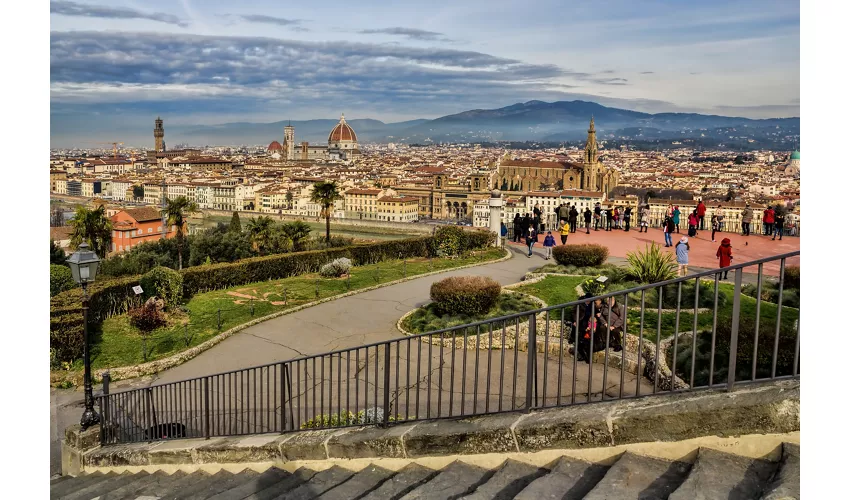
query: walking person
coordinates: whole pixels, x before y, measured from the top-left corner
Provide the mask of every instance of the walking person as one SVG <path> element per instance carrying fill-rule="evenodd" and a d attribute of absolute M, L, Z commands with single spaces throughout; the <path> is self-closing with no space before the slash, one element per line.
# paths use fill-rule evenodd
<path fill-rule="evenodd" d="M 640 232 L 648 232 L 649 218 L 649 206 L 645 205 L 640 212 Z"/>
<path fill-rule="evenodd" d="M 578 224 L 577 224 L 579 213 L 574 205 L 569 211 L 569 224 L 571 232 L 576 232 Z"/>
<path fill-rule="evenodd" d="M 590 234 L 590 232 L 592 213 L 589 207 L 587 207 L 584 213 L 584 217 L 585 225 L 587 230 L 587 234 Z"/>
<path fill-rule="evenodd" d="M 622 337 L 623 327 L 625 323 L 626 315 L 624 307 L 616 301 L 613 296 L 602 302 L 599 307 L 601 320 L 603 321 L 603 325 L 610 334 L 609 345 L 616 353 L 622 351 Z"/>
<path fill-rule="evenodd" d="M 630 229 L 630 224 L 632 213 L 631 207 L 626 207 L 626 208 L 624 212 L 623 217 L 625 224 L 625 232 L 628 232 Z"/>
<path fill-rule="evenodd" d="M 531 259 L 532 253 L 532 249 L 533 245 L 537 240 L 537 234 L 533 227 L 529 227 L 526 234 L 526 244 L 528 248 L 528 253 L 527 257 Z"/>
<path fill-rule="evenodd" d="M 680 211 L 678 206 L 675 206 L 673 212 L 673 222 L 675 226 L 675 230 L 678 234 L 680 231 L 679 225 L 680 223 L 681 211 Z"/>
<path fill-rule="evenodd" d="M 552 253 L 552 248 L 556 245 L 555 239 L 551 231 L 547 231 L 547 233 L 544 239 L 543 245 L 546 252 L 545 256 L 545 260 L 550 260 Z"/>
<path fill-rule="evenodd" d="M 711 240 L 713 242 L 715 242 L 715 233 L 719 231 L 719 224 L 716 215 L 712 215 L 711 220 L 711 225 L 712 229 Z"/>
<path fill-rule="evenodd" d="M 558 229 L 560 233 L 561 240 L 561 244 L 564 245 L 567 243 L 568 236 L 572 227 L 565 220 L 561 220 L 561 225 Z"/>
<path fill-rule="evenodd" d="M 663 230 L 665 242 L 665 247 L 672 247 L 672 233 L 675 229 L 673 222 L 672 216 L 665 216 L 663 223 Z"/>
<path fill-rule="evenodd" d="M 678 276 L 682 277 L 687 276 L 689 260 L 689 245 L 687 237 L 682 237 L 676 245 L 675 250 L 678 267 Z"/>
<path fill-rule="evenodd" d="M 719 267 L 723 268 L 731 266 L 732 258 L 733 260 L 731 242 L 729 238 L 724 238 L 718 248 L 716 255 L 719 259 Z M 728 279 L 728 269 L 723 274 L 722 280 Z"/>
<path fill-rule="evenodd" d="M 765 228 L 765 235 L 770 235 L 773 233 L 773 229 L 775 216 L 775 212 L 772 207 L 768 206 L 765 210 L 763 216 L 763 221 Z"/>
<path fill-rule="evenodd" d="M 742 228 L 742 236 L 750 236 L 750 227 L 752 220 L 753 216 L 753 212 L 748 202 L 745 207 L 741 212 Z"/>
<path fill-rule="evenodd" d="M 781 242 L 783 236 L 785 221 L 785 215 L 777 209 L 776 214 L 774 220 L 774 229 L 773 240 L 776 240 L 777 233 Z"/>
<path fill-rule="evenodd" d="M 699 222 L 699 218 L 698 218 L 696 209 L 694 209 L 692 213 L 688 215 L 688 237 L 695 237 L 697 234 L 697 226 Z"/>
<path fill-rule="evenodd" d="M 704 220 L 706 212 L 706 207 L 700 198 L 696 209 L 699 220 L 699 230 L 705 230 L 704 224 Z"/>
<path fill-rule="evenodd" d="M 541 217 L 542 213 L 537 203 L 536 202 L 532 212 L 534 228 L 536 232 L 539 232 L 540 230 Z"/>

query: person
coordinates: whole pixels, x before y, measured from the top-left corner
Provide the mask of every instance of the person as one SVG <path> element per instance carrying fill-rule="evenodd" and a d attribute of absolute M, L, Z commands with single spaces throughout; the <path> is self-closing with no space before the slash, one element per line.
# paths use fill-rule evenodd
<path fill-rule="evenodd" d="M 721 205 L 719 203 L 716 209 L 715 214 L 717 218 L 718 226 L 718 232 L 722 232 L 725 218 L 724 210 L 723 210 Z"/>
<path fill-rule="evenodd" d="M 576 306 L 579 310 L 580 318 L 577 326 L 567 319 L 567 322 L 572 332 L 571 336 L 574 342 L 575 347 L 569 349 L 570 354 L 575 354 L 578 361 L 583 361 L 590 364 L 592 360 L 592 352 L 604 350 L 605 328 L 601 320 L 601 314 L 597 306 L 600 301 L 594 301 L 590 294 L 586 294 L 580 299 L 586 301 Z M 575 311 L 569 318 L 575 318 Z"/>
<path fill-rule="evenodd" d="M 537 235 L 533 227 L 528 227 L 526 235 L 526 244 L 528 248 L 528 253 L 527 257 L 531 259 L 532 253 L 532 249 L 533 245 L 537 240 Z"/>
<path fill-rule="evenodd" d="M 609 208 L 606 212 L 607 216 L 606 231 L 611 231 L 613 227 L 614 221 L 614 213 L 613 209 Z"/>
<path fill-rule="evenodd" d="M 666 209 L 665 215 L 671 217 L 673 216 L 674 209 L 672 204 L 668 204 L 668 206 Z"/>
<path fill-rule="evenodd" d="M 618 304 L 613 296 L 604 301 L 598 301 L 602 304 L 599 307 L 600 313 L 600 317 L 603 322 L 603 328 L 606 328 L 610 333 L 609 346 L 616 352 L 622 351 L 622 337 L 623 327 L 625 323 L 626 314 L 622 305 Z M 610 323 L 608 322 L 610 317 Z"/>
<path fill-rule="evenodd" d="M 547 231 L 546 237 L 544 239 L 543 245 L 546 251 L 545 259 L 550 260 L 552 253 L 552 248 L 556 245 L 555 240 L 553 235 L 551 231 Z"/>
<path fill-rule="evenodd" d="M 675 226 L 676 233 L 680 232 L 679 226 L 680 222 L 681 212 L 679 209 L 679 206 L 675 206 L 673 212 L 673 222 Z"/>
<path fill-rule="evenodd" d="M 630 229 L 630 224 L 632 212 L 632 210 L 630 206 L 625 209 L 623 216 L 624 221 L 625 225 L 625 230 L 627 233 Z"/>
<path fill-rule="evenodd" d="M 706 207 L 700 198 L 696 209 L 699 220 L 699 230 L 704 230 L 704 220 L 706 212 Z"/>
<path fill-rule="evenodd" d="M 584 213 L 584 217 L 585 225 L 587 230 L 587 234 L 590 234 L 590 232 L 592 213 L 589 207 L 587 207 Z"/>
<path fill-rule="evenodd" d="M 507 227 L 505 223 L 501 221 L 500 226 L 500 233 L 502 238 L 506 237 L 507 233 Z"/>
<path fill-rule="evenodd" d="M 692 213 L 688 217 L 688 226 L 689 224 L 688 233 L 688 237 L 695 237 L 697 233 L 697 227 L 699 220 L 696 209 L 694 209 Z"/>
<path fill-rule="evenodd" d="M 731 262 L 733 258 L 732 251 L 731 242 L 729 238 L 724 238 L 721 242 L 721 244 L 718 248 L 716 255 L 719 259 L 719 267 L 723 268 L 731 266 Z M 728 270 L 726 270 L 722 279 L 728 279 Z"/>
<path fill-rule="evenodd" d="M 560 234 L 562 245 L 565 245 L 567 242 L 568 236 L 570 232 L 571 228 L 570 224 L 563 220 L 562 219 L 561 225 L 558 229 Z"/>
<path fill-rule="evenodd" d="M 763 221 L 765 228 L 765 235 L 771 235 L 773 232 L 775 213 L 774 209 L 769 206 L 765 209 L 763 217 Z"/>
<path fill-rule="evenodd" d="M 665 247 L 672 247 L 672 233 L 675 228 L 672 217 L 670 216 L 665 216 L 663 223 L 663 230 L 665 242 Z"/>
<path fill-rule="evenodd" d="M 619 207 L 614 207 L 614 228 L 617 229 L 621 229 L 622 212 Z"/>
<path fill-rule="evenodd" d="M 566 205 L 562 203 L 558 209 L 558 218 L 565 221 L 569 219 L 570 209 L 570 204 L 566 204 Z"/>
<path fill-rule="evenodd" d="M 742 236 L 750 236 L 750 227 L 752 220 L 753 216 L 753 212 L 748 202 L 745 207 L 741 212 L 742 228 Z"/>
<path fill-rule="evenodd" d="M 535 205 L 533 208 L 533 223 L 535 232 L 539 232 L 540 228 L 541 218 L 542 213 L 540 207 L 539 209 L 539 204 L 535 203 Z"/>
<path fill-rule="evenodd" d="M 776 240 L 777 233 L 781 242 L 783 236 L 785 221 L 785 215 L 779 209 L 777 206 L 776 214 L 774 218 L 774 229 L 773 240 Z"/>
<path fill-rule="evenodd" d="M 579 214 L 576 207 L 572 206 L 569 211 L 569 224 L 571 232 L 575 233 L 578 225 L 577 222 Z"/>
<path fill-rule="evenodd" d="M 715 233 L 719 231 L 719 224 L 717 219 L 717 215 L 712 215 L 711 218 L 711 225 L 712 229 L 711 240 L 713 242 L 715 242 Z"/>
<path fill-rule="evenodd" d="M 518 243 L 523 234 L 521 227 L 522 225 L 520 214 L 516 212 L 513 222 L 513 241 Z"/>
<path fill-rule="evenodd" d="M 678 276 L 682 277 L 687 276 L 689 260 L 689 245 L 687 237 L 682 237 L 676 245 L 675 250 L 678 267 Z"/>
<path fill-rule="evenodd" d="M 598 232 L 600 223 L 602 211 L 601 205 L 598 201 L 595 205 L 594 210 L 594 230 Z"/>
<path fill-rule="evenodd" d="M 640 212 L 640 232 L 648 232 L 649 218 L 649 205 L 644 205 Z"/>

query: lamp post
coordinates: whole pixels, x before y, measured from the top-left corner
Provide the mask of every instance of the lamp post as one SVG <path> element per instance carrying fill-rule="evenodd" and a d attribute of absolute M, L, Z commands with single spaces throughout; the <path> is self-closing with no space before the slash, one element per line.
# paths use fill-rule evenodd
<path fill-rule="evenodd" d="M 88 303 L 87 284 L 94 281 L 100 261 L 96 253 L 90 250 L 88 244 L 82 242 L 76 252 L 67 259 L 74 281 L 81 285 L 83 292 L 84 340 L 84 390 L 85 408 L 80 423 L 83 430 L 88 428 L 100 422 L 100 418 L 94 409 L 94 402 L 92 390 L 91 371 L 89 351 L 88 318 Z"/>

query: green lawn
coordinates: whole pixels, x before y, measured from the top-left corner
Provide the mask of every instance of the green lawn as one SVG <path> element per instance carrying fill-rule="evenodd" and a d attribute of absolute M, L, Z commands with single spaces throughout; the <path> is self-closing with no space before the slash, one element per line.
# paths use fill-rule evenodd
<path fill-rule="evenodd" d="M 285 279 L 251 284 L 196 295 L 185 305 L 189 312 L 187 318 L 177 318 L 172 325 L 156 330 L 149 335 L 146 347 L 149 352 L 146 361 L 163 358 L 204 342 L 221 332 L 259 317 L 317 300 L 316 285 L 318 280 L 318 298 L 327 298 L 348 292 L 348 279 L 325 279 L 314 273 Z M 427 258 L 408 259 L 406 263 L 396 260 L 351 268 L 350 289 L 355 290 L 433 271 L 453 268 L 475 263 L 495 260 L 505 255 L 502 249 L 487 249 L 456 259 L 432 259 L 430 263 Z M 106 319 L 93 334 L 92 364 L 95 369 L 144 363 L 142 347 L 143 341 L 137 330 L 130 325 L 126 314 Z M 77 362 L 73 368 L 82 369 L 82 362 Z M 217 323 L 221 309 L 221 328 Z M 188 318 L 188 329 L 182 324 Z"/>
<path fill-rule="evenodd" d="M 588 278 L 586 276 L 548 276 L 540 281 L 515 288 L 516 291 L 536 296 L 545 302 L 549 306 L 567 303 L 577 299 L 576 287 Z M 552 319 L 560 319 L 560 310 L 556 310 L 549 314 Z"/>

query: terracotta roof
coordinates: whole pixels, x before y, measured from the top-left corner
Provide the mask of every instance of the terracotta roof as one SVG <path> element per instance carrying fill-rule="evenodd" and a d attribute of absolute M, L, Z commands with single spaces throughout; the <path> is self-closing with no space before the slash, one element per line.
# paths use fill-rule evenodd
<path fill-rule="evenodd" d="M 283 149 L 281 144 L 277 141 L 275 140 L 269 145 L 267 149 L 270 151 L 279 151 Z"/>
<path fill-rule="evenodd" d="M 345 192 L 346 195 L 353 194 L 376 195 L 380 193 L 382 191 L 379 189 L 351 189 Z"/>
<path fill-rule="evenodd" d="M 539 168 L 552 168 L 554 169 L 579 168 L 581 165 L 566 161 L 548 161 L 526 160 L 509 160 L 501 163 L 501 166 L 514 167 Z"/>
<path fill-rule="evenodd" d="M 152 207 L 144 207 L 140 208 L 127 209 L 123 211 L 138 222 L 142 222 L 161 219 L 161 213 L 159 209 Z"/>
<path fill-rule="evenodd" d="M 378 199 L 378 201 L 389 202 L 418 202 L 418 198 L 414 197 L 395 197 L 387 196 Z"/>
<path fill-rule="evenodd" d="M 55 241 L 66 240 L 70 239 L 73 232 L 73 228 L 69 226 L 64 226 L 60 227 L 50 227 L 50 234 L 51 240 Z"/>

